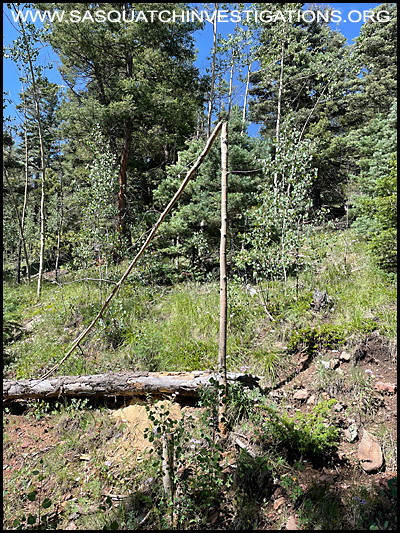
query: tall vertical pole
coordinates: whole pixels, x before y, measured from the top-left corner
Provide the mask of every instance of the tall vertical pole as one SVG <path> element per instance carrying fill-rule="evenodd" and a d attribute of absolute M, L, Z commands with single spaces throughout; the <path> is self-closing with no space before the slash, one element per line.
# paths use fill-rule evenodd
<path fill-rule="evenodd" d="M 228 156 L 228 129 L 227 122 L 222 123 L 221 138 L 221 230 L 220 253 L 220 333 L 218 362 L 219 384 L 219 428 L 222 434 L 226 434 L 227 430 L 224 416 L 225 412 L 227 389 L 226 349 L 227 323 L 227 277 L 226 254 L 227 232 L 227 178 Z"/>
<path fill-rule="evenodd" d="M 219 4 L 215 2 L 214 6 L 215 8 L 214 12 L 213 29 L 213 41 L 212 64 L 212 75 L 210 93 L 209 101 L 208 106 L 208 115 L 207 136 L 209 137 L 211 133 L 212 115 L 212 110 L 214 95 L 214 89 L 215 81 L 216 73 L 215 75 L 216 65 L 216 57 L 217 35 L 217 15 Z"/>

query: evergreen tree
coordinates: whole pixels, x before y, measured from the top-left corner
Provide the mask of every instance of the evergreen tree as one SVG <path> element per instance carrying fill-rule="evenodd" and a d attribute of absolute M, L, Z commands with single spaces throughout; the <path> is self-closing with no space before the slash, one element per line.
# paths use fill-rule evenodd
<path fill-rule="evenodd" d="M 221 157 L 219 145 L 214 144 L 199 170 L 195 179 L 190 183 L 181 197 L 169 220 L 165 221 L 160 231 L 157 247 L 162 257 L 177 271 L 194 271 L 201 277 L 217 266 L 220 240 L 221 168 Z M 242 135 L 242 121 L 241 110 L 234 106 L 229 123 L 228 194 L 228 258 L 240 247 L 238 235 L 246 231 L 247 220 L 244 212 L 254 203 L 254 196 L 261 178 L 261 166 L 255 155 L 256 142 L 246 135 Z M 194 140 L 189 143 L 187 150 L 180 153 L 178 163 L 169 167 L 167 172 L 168 176 L 160 185 L 155 194 L 159 209 L 171 198 L 177 189 L 184 173 L 202 149 L 203 141 Z"/>
<path fill-rule="evenodd" d="M 323 19 L 318 20 L 316 7 L 310 7 L 315 13 L 314 21 L 310 22 L 299 21 L 295 15 L 291 23 L 287 14 L 285 22 L 279 18 L 274 22 L 260 23 L 259 69 L 252 74 L 250 78 L 252 85 L 250 92 L 254 97 L 250 104 L 250 115 L 253 120 L 262 124 L 261 134 L 268 138 L 275 138 L 279 143 L 279 136 L 288 116 L 300 133 L 300 139 L 319 137 L 324 141 L 319 144 L 320 153 L 315 153 L 315 164 L 318 169 L 318 178 L 313 185 L 312 192 L 314 208 L 318 209 L 324 204 L 334 204 L 343 201 L 340 184 L 345 177 L 342 171 L 338 171 L 338 162 L 341 158 L 340 146 L 335 140 L 344 133 L 341 118 L 346 112 L 346 94 L 348 90 L 349 78 L 355 76 L 349 64 L 348 51 L 344 45 L 345 39 L 339 32 L 333 31 Z M 266 10 L 276 14 L 287 11 L 300 12 L 304 4 L 256 4 L 259 11 Z"/>
<path fill-rule="evenodd" d="M 197 69 L 193 65 L 195 57 L 192 34 L 198 26 L 191 23 L 163 23 L 156 17 L 152 23 L 136 22 L 109 22 L 98 22 L 88 19 L 77 24 L 52 23 L 48 36 L 49 41 L 62 60 L 61 73 L 70 90 L 63 111 L 65 134 L 72 144 L 80 143 L 97 122 L 107 138 L 111 148 L 119 160 L 118 183 L 119 181 L 117 228 L 122 240 L 130 238 L 130 230 L 141 213 L 152 206 L 153 190 L 162 178 L 165 166 L 175 159 L 178 150 L 182 148 L 185 139 L 195 130 L 198 111 L 202 103 L 202 87 Z M 108 4 L 38 4 L 42 8 L 87 11 L 93 14 L 98 10 L 124 12 L 128 21 L 134 12 L 145 11 L 179 10 L 184 4 Z"/>
<path fill-rule="evenodd" d="M 378 113 L 387 114 L 397 96 L 397 3 L 383 3 L 372 10 L 373 16 L 361 27 L 360 34 L 355 40 L 354 55 L 354 61 L 359 66 L 358 89 L 351 104 L 361 112 L 363 122 L 372 118 Z M 377 15 L 385 11 L 385 21 Z"/>

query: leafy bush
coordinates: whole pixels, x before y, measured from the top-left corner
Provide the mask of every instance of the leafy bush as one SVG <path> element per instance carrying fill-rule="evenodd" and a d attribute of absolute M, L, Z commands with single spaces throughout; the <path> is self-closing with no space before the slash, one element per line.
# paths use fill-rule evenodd
<path fill-rule="evenodd" d="M 342 327 L 329 324 L 324 324 L 320 326 L 308 326 L 300 329 L 293 332 L 288 342 L 288 351 L 293 352 L 303 350 L 312 356 L 318 349 L 325 348 L 335 348 L 339 345 L 345 343 L 344 332 L 344 328 Z"/>
<path fill-rule="evenodd" d="M 268 434 L 276 441 L 289 449 L 292 454 L 313 459 L 320 459 L 325 456 L 334 452 L 338 444 L 339 432 L 340 430 L 327 422 L 331 416 L 331 408 L 336 402 L 335 398 L 331 400 L 320 402 L 314 407 L 311 413 L 305 414 L 298 412 L 293 417 L 289 417 L 287 413 L 278 413 L 276 409 L 266 406 L 269 416 L 263 429 Z"/>

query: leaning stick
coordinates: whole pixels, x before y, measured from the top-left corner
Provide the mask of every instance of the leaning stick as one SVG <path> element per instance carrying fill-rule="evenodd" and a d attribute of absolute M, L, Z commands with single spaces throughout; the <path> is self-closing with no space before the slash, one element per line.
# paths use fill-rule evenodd
<path fill-rule="evenodd" d="M 79 344 L 94 326 L 100 318 L 111 300 L 118 291 L 125 280 L 153 238 L 157 230 L 175 203 L 179 198 L 190 180 L 203 161 L 210 149 L 222 126 L 222 120 L 216 126 L 209 138 L 202 152 L 197 160 L 188 172 L 180 187 L 163 212 L 160 216 L 157 222 L 153 227 L 148 237 L 126 271 L 110 293 L 99 312 L 85 331 L 80 334 L 64 357 L 46 373 L 39 379 L 44 379 L 51 375 L 72 353 Z"/>

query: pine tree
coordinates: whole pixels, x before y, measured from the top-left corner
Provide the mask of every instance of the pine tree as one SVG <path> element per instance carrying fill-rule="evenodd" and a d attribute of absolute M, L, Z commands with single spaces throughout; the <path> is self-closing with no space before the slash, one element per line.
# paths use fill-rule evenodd
<path fill-rule="evenodd" d="M 192 272 L 201 277 L 217 268 L 220 237 L 220 180 L 221 154 L 218 146 L 213 146 L 198 172 L 196 177 L 189 185 L 180 199 L 169 220 L 165 221 L 157 241 L 157 250 L 174 272 Z M 242 112 L 236 105 L 232 110 L 229 126 L 229 166 L 228 259 L 240 247 L 239 234 L 247 230 L 246 210 L 254 204 L 254 196 L 261 178 L 261 167 L 255 155 L 257 142 L 246 135 L 242 135 Z M 202 141 L 192 140 L 187 149 L 179 154 L 179 162 L 169 167 L 167 171 L 168 176 L 160 185 L 155 193 L 156 205 L 160 209 L 174 193 L 179 185 L 180 177 L 195 159 L 201 149 Z"/>
<path fill-rule="evenodd" d="M 130 234 L 137 220 L 148 208 L 152 207 L 154 189 L 162 178 L 165 166 L 175 160 L 177 151 L 182 148 L 185 139 L 195 130 L 198 112 L 203 102 L 201 81 L 197 70 L 193 65 L 195 57 L 192 34 L 198 26 L 191 23 L 163 23 L 156 17 L 152 23 L 132 22 L 99 22 L 88 20 L 75 24 L 53 23 L 49 29 L 48 40 L 61 58 L 61 73 L 69 88 L 68 99 L 63 106 L 64 130 L 69 143 L 76 144 L 87 138 L 87 133 L 98 123 L 107 139 L 113 152 L 119 159 L 118 181 L 119 185 L 116 227 L 122 242 L 130 245 Z M 99 6 L 106 11 L 119 10 L 129 20 L 133 11 L 145 11 L 178 10 L 183 4 L 110 4 L 85 4 L 85 8 L 94 15 Z M 39 4 L 42 9 L 82 10 L 82 4 Z"/>

